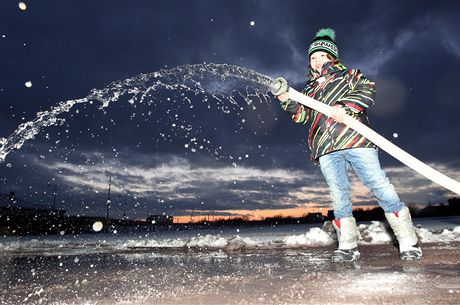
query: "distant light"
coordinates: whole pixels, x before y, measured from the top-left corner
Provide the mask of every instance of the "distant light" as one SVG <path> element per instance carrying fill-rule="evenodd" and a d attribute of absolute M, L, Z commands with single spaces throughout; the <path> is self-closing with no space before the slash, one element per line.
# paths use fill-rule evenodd
<path fill-rule="evenodd" d="M 32 87 L 32 82 L 31 81 L 27 81 L 25 84 L 26 87 L 28 88 Z"/>
<path fill-rule="evenodd" d="M 398 133 L 393 133 L 393 137 L 396 138 L 398 138 L 399 134 L 398 136 Z"/>
<path fill-rule="evenodd" d="M 25 2 L 19 2 L 19 4 L 18 5 L 21 10 L 25 11 L 27 8 L 27 6 Z"/>
<path fill-rule="evenodd" d="M 93 225 L 92 227 L 95 232 L 97 232 L 101 231 L 103 227 L 103 223 L 100 221 L 96 221 Z"/>
<path fill-rule="evenodd" d="M 255 21 L 251 21 L 250 24 L 252 26 L 256 25 L 255 24 Z"/>

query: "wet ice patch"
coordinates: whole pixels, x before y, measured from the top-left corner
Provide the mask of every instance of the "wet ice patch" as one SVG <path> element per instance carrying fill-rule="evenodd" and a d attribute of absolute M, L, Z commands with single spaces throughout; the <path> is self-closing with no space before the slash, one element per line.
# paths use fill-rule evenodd
<path fill-rule="evenodd" d="M 402 273 L 390 273 L 386 272 L 382 273 L 375 273 L 377 274 L 369 273 L 363 274 L 359 279 L 355 279 L 347 283 L 345 280 L 343 289 L 357 295 L 362 296 L 363 293 L 368 294 L 372 294 L 377 295 L 386 294 L 396 289 L 400 292 L 403 291 L 410 291 L 411 287 L 411 283 L 418 280 L 417 276 L 410 275 Z"/>

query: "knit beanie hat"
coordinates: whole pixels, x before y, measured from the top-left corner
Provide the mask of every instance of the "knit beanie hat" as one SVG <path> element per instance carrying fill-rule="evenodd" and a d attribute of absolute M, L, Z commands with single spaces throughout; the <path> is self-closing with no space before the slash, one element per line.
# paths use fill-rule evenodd
<path fill-rule="evenodd" d="M 308 54 L 309 58 L 314 52 L 323 51 L 331 55 L 335 58 L 338 58 L 338 50 L 337 46 L 335 42 L 335 31 L 330 28 L 321 28 L 317 33 L 315 38 L 309 47 Z"/>

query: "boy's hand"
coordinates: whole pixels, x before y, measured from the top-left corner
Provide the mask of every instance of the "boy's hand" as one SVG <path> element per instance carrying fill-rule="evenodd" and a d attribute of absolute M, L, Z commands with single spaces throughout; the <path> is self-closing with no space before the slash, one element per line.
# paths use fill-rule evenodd
<path fill-rule="evenodd" d="M 287 102 L 289 99 L 289 92 L 286 92 L 282 94 L 276 97 L 282 102 Z"/>
<path fill-rule="evenodd" d="M 331 113 L 331 117 L 335 120 L 340 123 L 342 123 L 346 114 L 346 110 L 340 105 L 334 105 Z"/>

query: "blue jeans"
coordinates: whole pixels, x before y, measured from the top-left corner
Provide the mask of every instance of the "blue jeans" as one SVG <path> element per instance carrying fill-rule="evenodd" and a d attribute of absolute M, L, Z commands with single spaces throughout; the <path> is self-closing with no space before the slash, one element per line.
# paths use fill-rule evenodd
<path fill-rule="evenodd" d="M 350 183 L 347 171 L 351 166 L 363 184 L 369 188 L 377 199 L 379 204 L 386 213 L 396 212 L 401 210 L 405 205 L 400 199 L 379 163 L 377 150 L 373 148 L 355 148 L 337 151 L 321 156 L 319 159 L 321 170 L 329 187 L 331 197 L 334 211 L 334 215 L 336 219 L 352 216 L 352 206 L 350 190 Z"/>

